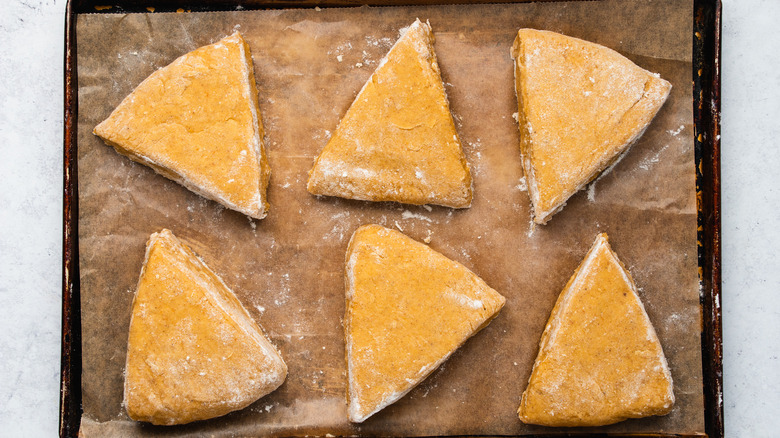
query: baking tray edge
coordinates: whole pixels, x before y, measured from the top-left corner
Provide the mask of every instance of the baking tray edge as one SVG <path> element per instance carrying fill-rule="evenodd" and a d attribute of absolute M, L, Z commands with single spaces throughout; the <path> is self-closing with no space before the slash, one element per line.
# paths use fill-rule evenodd
<path fill-rule="evenodd" d="M 694 0 L 693 47 L 693 85 L 694 141 L 696 172 L 698 261 L 700 284 L 700 302 L 702 314 L 702 365 L 704 386 L 705 430 L 708 437 L 721 438 L 724 434 L 723 407 L 721 297 L 720 182 L 720 104 L 721 0 Z M 78 208 L 77 137 L 78 92 L 76 54 L 76 17 L 78 13 L 97 12 L 98 2 L 93 0 L 67 0 L 65 21 L 64 98 L 63 270 L 61 370 L 59 436 L 77 438 L 82 414 L 80 288 L 78 245 Z M 134 11 L 147 11 L 147 7 L 154 7 L 157 12 L 181 9 L 196 10 L 236 9 L 238 5 L 246 9 L 292 7 L 332 6 L 433 4 L 438 3 L 490 3 L 485 1 L 394 0 L 379 2 L 375 0 L 334 0 L 330 1 L 300 0 L 199 1 L 149 0 L 143 2 L 128 0 L 113 6 L 105 12 Z M 680 436 L 655 434 L 630 436 Z"/>
<path fill-rule="evenodd" d="M 700 282 L 700 300 L 702 311 L 702 364 L 705 406 L 705 430 L 710 437 L 719 438 L 724 436 L 722 359 L 721 290 L 720 147 L 720 92 L 721 22 L 722 6 L 720 0 L 694 0 L 693 70 L 694 106 L 696 183 L 698 218 L 698 259 Z"/>
<path fill-rule="evenodd" d="M 77 117 L 78 103 L 77 99 L 76 42 L 76 15 L 73 9 L 73 3 L 69 0 L 66 4 L 64 66 L 64 152 L 63 221 L 62 318 L 61 371 L 59 433 L 61 437 L 77 437 L 82 413 L 81 372 L 82 365 L 81 344 L 80 287 L 78 245 L 77 143 Z"/>

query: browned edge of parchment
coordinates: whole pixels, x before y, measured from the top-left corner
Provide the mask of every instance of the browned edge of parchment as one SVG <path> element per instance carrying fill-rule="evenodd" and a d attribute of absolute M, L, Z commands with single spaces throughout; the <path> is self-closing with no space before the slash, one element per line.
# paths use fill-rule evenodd
<path fill-rule="evenodd" d="M 705 424 L 707 436 L 723 437 L 722 361 L 720 245 L 720 58 L 721 0 L 694 0 L 693 73 L 694 91 L 695 153 L 698 217 L 698 262 L 701 285 L 703 370 L 704 374 Z M 63 281 L 62 348 L 60 403 L 60 436 L 77 437 L 81 415 L 81 357 L 80 290 L 78 267 L 78 218 L 76 117 L 78 113 L 75 17 L 80 12 L 102 12 L 96 8 L 98 0 L 67 0 L 65 21 L 64 98 Z M 399 5 L 412 3 L 402 0 L 378 1 L 342 0 L 324 1 L 308 0 L 294 1 L 274 0 L 224 1 L 124 0 L 103 11 L 112 12 L 155 9 L 160 11 L 175 10 L 185 7 L 189 10 L 218 10 L 224 8 L 261 8 L 362 5 L 366 4 Z M 504 3 L 508 1 L 455 0 L 446 3 Z M 417 0 L 416 5 L 438 4 L 437 0 Z M 632 434 L 622 436 L 680 436 L 684 435 Z"/>

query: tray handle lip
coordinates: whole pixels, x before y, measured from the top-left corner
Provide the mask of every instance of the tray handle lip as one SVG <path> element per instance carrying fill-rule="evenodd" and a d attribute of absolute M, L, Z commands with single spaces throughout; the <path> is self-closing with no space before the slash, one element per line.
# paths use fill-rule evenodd
<path fill-rule="evenodd" d="M 700 304 L 702 308 L 702 365 L 704 388 L 705 433 L 708 437 L 719 438 L 724 437 L 722 363 L 721 287 L 720 120 L 721 0 L 694 0 L 693 71 L 695 137 L 694 141 L 696 170 L 698 264 L 700 271 Z M 63 238 L 61 376 L 59 433 L 60 437 L 78 437 L 82 411 L 81 373 L 82 367 L 78 238 L 77 117 L 78 113 L 76 47 L 76 14 L 97 11 L 88 8 L 100 2 L 92 0 L 68 0 L 66 4 L 64 73 L 64 133 Z M 104 12 L 144 10 L 150 4 L 173 5 L 194 4 L 193 10 L 220 10 L 233 3 L 232 9 L 247 3 L 246 9 L 257 9 L 264 3 L 271 7 L 354 6 L 361 4 L 378 4 L 376 0 L 300 0 L 218 1 L 210 3 L 206 0 L 147 0 L 142 8 L 139 1 L 112 1 L 128 6 Z M 455 3 L 496 3 L 492 1 L 455 0 Z M 383 3 L 402 4 L 421 3 L 407 0 L 395 0 Z M 421 0 L 423 4 L 450 3 L 454 1 Z M 684 435 L 646 434 L 633 436 L 671 437 Z M 520 2 L 509 0 L 499 2 Z"/>

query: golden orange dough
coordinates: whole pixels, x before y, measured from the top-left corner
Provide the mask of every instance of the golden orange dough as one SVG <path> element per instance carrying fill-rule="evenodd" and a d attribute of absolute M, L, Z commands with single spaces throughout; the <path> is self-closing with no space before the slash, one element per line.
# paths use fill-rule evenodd
<path fill-rule="evenodd" d="M 351 422 L 361 422 L 402 397 L 428 376 L 470 337 L 486 326 L 498 314 L 506 300 L 467 268 L 401 233 L 376 225 L 367 225 L 359 228 L 353 235 L 346 256 L 346 303 L 345 330 L 348 371 L 348 417 Z"/>
<path fill-rule="evenodd" d="M 240 34 L 236 33 L 214 44 L 202 47 L 182 56 L 169 65 L 154 72 L 126 97 L 107 119 L 95 127 L 94 133 L 122 154 L 135 161 L 147 165 L 160 174 L 211 200 L 252 217 L 260 219 L 266 216 L 268 207 L 266 193 L 270 171 L 264 149 L 262 122 L 260 116 L 252 61 L 248 46 Z"/>
<path fill-rule="evenodd" d="M 434 204 L 458 208 L 470 207 L 472 197 L 472 179 L 452 118 L 433 47 L 434 38 L 429 25 L 418 20 L 409 27 L 401 30 L 401 36 L 362 89 L 319 156 L 310 172 L 307 189 L 313 194 L 373 201 L 393 201 L 410 204 Z"/>
<path fill-rule="evenodd" d="M 534 222 L 543 224 L 564 206 L 569 198 L 619 158 L 643 133 L 667 98 L 671 89 L 670 83 L 643 69 L 613 50 L 593 43 L 547 31 L 520 29 L 511 50 L 515 62 L 515 79 L 523 166 L 534 211 Z"/>
<path fill-rule="evenodd" d="M 269 342 L 230 289 L 185 245 L 165 228 L 159 233 L 152 234 L 147 245 L 146 257 L 133 303 L 129 334 L 124 391 L 124 404 L 131 419 L 162 425 L 182 424 L 216 417 L 245 407 L 279 387 L 286 378 L 287 367 L 275 347 Z"/>
<path fill-rule="evenodd" d="M 601 234 L 558 298 L 541 339 L 539 353 L 518 411 L 521 422 L 548 426 L 597 426 L 611 424 L 628 419 L 669 413 L 674 403 L 672 378 L 660 342 L 639 298 L 630 275 L 609 246 L 606 234 Z"/>

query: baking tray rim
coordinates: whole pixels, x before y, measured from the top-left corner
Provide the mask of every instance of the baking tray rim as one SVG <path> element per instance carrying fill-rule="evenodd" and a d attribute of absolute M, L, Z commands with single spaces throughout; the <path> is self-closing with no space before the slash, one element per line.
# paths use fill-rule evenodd
<path fill-rule="evenodd" d="M 320 0 L 139 0 L 120 0 L 107 7 L 99 0 L 67 0 L 65 21 L 64 94 L 64 138 L 62 326 L 59 433 L 61 437 L 78 437 L 82 413 L 80 289 L 78 254 L 78 206 L 77 131 L 78 98 L 76 42 L 76 16 L 85 13 L 204 11 L 250 9 L 369 6 L 400 6 L 450 4 L 520 3 L 534 0 Z M 721 299 L 720 110 L 721 0 L 693 0 L 694 5 L 692 42 L 693 50 L 692 82 L 693 87 L 694 142 L 696 174 L 698 264 L 702 321 L 701 339 L 705 425 L 707 437 L 720 438 L 724 436 L 723 407 Z M 607 436 L 679 437 L 684 435 L 660 434 L 602 435 Z M 535 434 L 534 437 L 557 436 L 562 434 Z M 565 434 L 569 436 L 593 436 L 589 434 Z"/>

